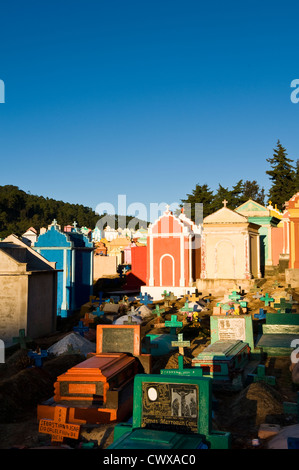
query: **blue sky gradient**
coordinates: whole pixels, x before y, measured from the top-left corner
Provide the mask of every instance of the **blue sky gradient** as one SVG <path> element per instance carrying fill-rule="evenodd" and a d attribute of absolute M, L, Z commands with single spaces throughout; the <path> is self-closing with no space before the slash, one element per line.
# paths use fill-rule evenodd
<path fill-rule="evenodd" d="M 219 184 L 230 188 L 240 180 L 255 180 L 268 191 L 271 183 L 265 172 L 270 168 L 265 159 L 271 157 L 278 138 L 292 159 L 299 159 L 299 105 L 291 102 L 291 81 L 299 77 L 298 21 L 299 5 L 294 1 L 225 1 L 205 2 L 198 0 L 50 0 L 3 0 L 0 7 L 0 78 L 5 82 L 5 103 L 0 105 L 0 185 L 13 184 L 30 193 L 96 208 L 103 201 L 117 206 L 118 195 L 126 195 L 128 205 L 134 202 L 144 203 L 179 202 L 199 184 L 206 184 L 215 191 Z"/>

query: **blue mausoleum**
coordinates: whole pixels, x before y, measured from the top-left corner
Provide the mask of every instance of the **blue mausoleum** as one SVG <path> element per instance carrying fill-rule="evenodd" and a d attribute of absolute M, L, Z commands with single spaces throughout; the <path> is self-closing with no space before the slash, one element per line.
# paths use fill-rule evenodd
<path fill-rule="evenodd" d="M 38 252 L 49 261 L 56 261 L 56 269 L 64 271 L 58 272 L 57 287 L 57 315 L 63 317 L 69 317 L 73 311 L 81 308 L 81 306 L 89 300 L 89 296 L 93 294 L 93 254 L 94 246 L 85 235 L 77 231 L 75 222 L 72 231 L 67 233 L 61 232 L 56 220 L 54 220 L 48 230 L 44 233 L 40 235 L 32 248 Z"/>

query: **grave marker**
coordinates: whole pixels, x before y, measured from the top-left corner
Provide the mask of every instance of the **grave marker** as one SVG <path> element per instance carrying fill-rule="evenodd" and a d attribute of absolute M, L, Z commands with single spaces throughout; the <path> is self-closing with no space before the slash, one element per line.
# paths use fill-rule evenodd
<path fill-rule="evenodd" d="M 78 333 L 83 337 L 84 337 L 84 333 L 89 331 L 89 327 L 88 326 L 84 326 L 83 321 L 80 320 L 78 324 L 78 326 L 73 327 L 73 331 L 74 331 Z"/>
<path fill-rule="evenodd" d="M 260 308 L 259 310 L 259 314 L 254 314 L 254 318 L 256 318 L 260 320 L 262 320 L 266 319 L 266 313 L 263 308 Z"/>
<path fill-rule="evenodd" d="M 212 392 L 210 379 L 202 377 L 178 375 L 174 378 L 174 372 L 168 376 L 157 374 L 138 374 L 134 379 L 133 414 L 131 423 L 120 423 L 114 427 L 114 442 L 107 449 L 136 449 L 140 448 L 149 449 L 192 449 L 209 448 L 213 449 L 230 448 L 231 434 L 218 431 L 213 431 L 212 426 Z"/>
<path fill-rule="evenodd" d="M 291 313 L 292 311 L 292 303 L 288 303 L 285 298 L 280 298 L 280 303 L 276 303 L 274 304 L 274 308 L 279 309 L 278 312 L 279 313 Z"/>
<path fill-rule="evenodd" d="M 229 299 L 230 299 L 235 302 L 236 301 L 238 301 L 241 297 L 242 296 L 235 291 L 234 290 L 230 296 L 229 294 Z"/>
<path fill-rule="evenodd" d="M 13 342 L 14 344 L 19 343 L 21 349 L 26 349 L 27 347 L 27 342 L 30 342 L 31 340 L 30 338 L 25 336 L 25 329 L 20 329 L 19 332 L 19 336 L 17 337 L 13 337 Z"/>
<path fill-rule="evenodd" d="M 171 319 L 170 321 L 166 321 L 163 323 L 159 323 L 154 325 L 154 326 L 159 328 L 162 327 L 169 327 L 170 329 L 170 335 L 176 335 L 176 330 L 177 328 L 181 328 L 183 326 L 183 322 L 177 320 L 177 315 L 171 315 Z"/>
<path fill-rule="evenodd" d="M 50 434 L 52 442 L 63 442 L 64 438 L 78 439 L 80 432 L 80 425 L 67 422 L 67 408 L 62 406 L 56 406 L 54 413 L 54 420 L 46 419 L 41 419 L 39 422 L 39 432 L 42 433 Z"/>
<path fill-rule="evenodd" d="M 144 349 L 146 353 L 147 354 L 151 354 L 152 349 L 156 349 L 158 348 L 158 344 L 151 342 L 151 340 L 150 336 L 145 336 L 142 341 L 141 344 Z"/>
<path fill-rule="evenodd" d="M 178 334 L 178 340 L 176 341 L 172 341 L 172 346 L 180 348 L 179 349 L 179 354 L 182 356 L 184 356 L 184 347 L 190 347 L 190 341 L 184 341 L 183 338 L 183 334 L 181 333 L 182 334 Z"/>
<path fill-rule="evenodd" d="M 28 351 L 28 356 L 33 359 L 36 367 L 42 367 L 43 361 L 44 358 L 48 356 L 48 354 L 47 350 L 40 350 L 39 348 L 35 351 Z"/>
<path fill-rule="evenodd" d="M 260 300 L 264 302 L 265 304 L 265 306 L 269 306 L 272 301 L 273 303 L 274 299 L 275 298 L 270 297 L 268 293 L 266 293 L 265 296 L 261 297 L 260 296 Z"/>
<path fill-rule="evenodd" d="M 150 300 L 150 297 L 146 292 L 143 296 L 142 293 L 140 293 L 139 298 L 139 302 L 146 306 L 149 304 L 152 304 L 153 302 L 154 301 Z"/>
<path fill-rule="evenodd" d="M 92 314 L 87 312 L 84 317 L 82 321 L 82 322 L 85 327 L 89 327 L 89 324 L 94 323 L 94 315 Z"/>
<path fill-rule="evenodd" d="M 253 382 L 264 382 L 270 385 L 275 385 L 276 381 L 276 380 L 275 376 L 266 376 L 266 370 L 265 366 L 260 364 L 257 368 L 257 374 L 248 374 L 248 378 L 253 379 Z"/>

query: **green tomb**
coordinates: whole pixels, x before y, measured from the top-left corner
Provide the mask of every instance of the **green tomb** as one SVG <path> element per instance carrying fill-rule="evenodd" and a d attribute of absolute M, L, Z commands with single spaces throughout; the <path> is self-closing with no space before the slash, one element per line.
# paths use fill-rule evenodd
<path fill-rule="evenodd" d="M 255 349 L 253 332 L 252 319 L 251 315 L 228 315 L 216 315 L 210 317 L 211 344 L 206 348 L 191 361 L 193 367 L 202 369 L 204 377 L 208 376 L 213 379 L 213 386 L 218 387 L 224 387 L 233 390 L 239 390 L 243 388 L 247 374 L 255 370 L 260 360 L 260 351 Z"/>
<path fill-rule="evenodd" d="M 262 351 L 270 356 L 289 356 L 295 348 L 291 345 L 294 340 L 298 339 L 299 335 L 299 313 L 266 313 L 266 323 L 262 325 L 262 334 L 258 341 L 256 346 L 262 350 Z"/>
<path fill-rule="evenodd" d="M 138 374 L 134 379 L 133 414 L 131 423 L 118 423 L 114 429 L 114 441 L 107 449 L 202 449 L 206 448 L 215 449 L 228 449 L 231 445 L 231 437 L 230 433 L 212 430 L 212 398 L 211 379 L 203 377 L 167 376 L 156 374 Z"/>

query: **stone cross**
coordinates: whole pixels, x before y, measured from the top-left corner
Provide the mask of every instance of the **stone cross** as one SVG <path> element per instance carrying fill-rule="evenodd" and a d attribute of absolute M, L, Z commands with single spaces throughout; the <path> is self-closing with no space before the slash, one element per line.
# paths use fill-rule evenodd
<path fill-rule="evenodd" d="M 228 202 L 228 201 L 224 199 L 222 202 L 224 206 L 225 208 L 226 206 Z"/>

